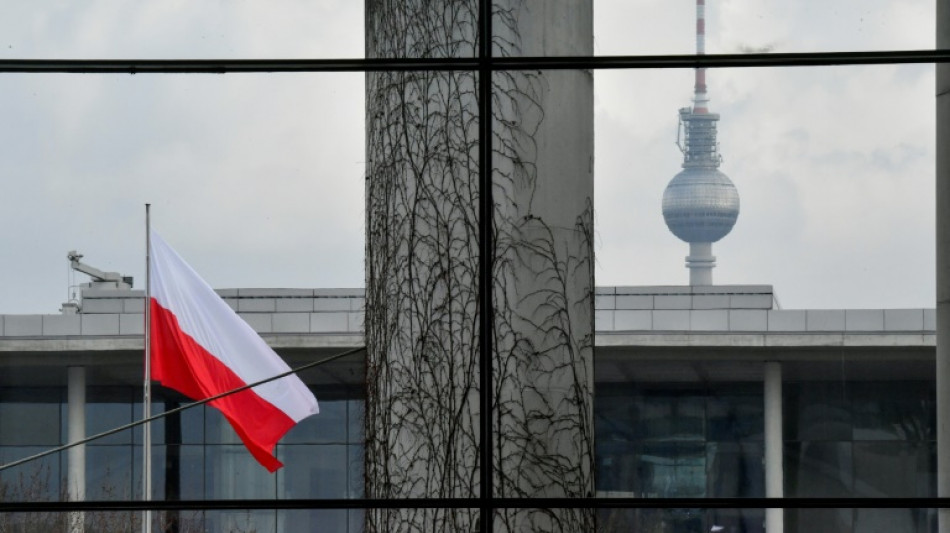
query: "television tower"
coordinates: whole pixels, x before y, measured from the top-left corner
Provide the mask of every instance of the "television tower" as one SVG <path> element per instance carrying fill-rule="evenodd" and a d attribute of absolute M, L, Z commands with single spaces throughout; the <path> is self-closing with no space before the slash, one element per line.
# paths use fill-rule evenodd
<path fill-rule="evenodd" d="M 721 157 L 718 152 L 717 131 L 718 114 L 709 112 L 705 68 L 696 68 L 693 106 L 679 109 L 679 125 L 677 135 L 677 144 L 684 155 L 683 169 L 670 182 L 663 193 L 662 210 L 666 224 L 673 234 L 690 245 L 689 254 L 686 258 L 686 267 L 690 269 L 690 285 L 712 285 L 712 271 L 717 260 L 712 254 L 712 244 L 731 232 L 739 213 L 739 198 L 736 188 L 728 177 L 718 170 L 721 162 Z M 705 54 L 705 0 L 696 0 L 696 45 L 697 55 Z"/>

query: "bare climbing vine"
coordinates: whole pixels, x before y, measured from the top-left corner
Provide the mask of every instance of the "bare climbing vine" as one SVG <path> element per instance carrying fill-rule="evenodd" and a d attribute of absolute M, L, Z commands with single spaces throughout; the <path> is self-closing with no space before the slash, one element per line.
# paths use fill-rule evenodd
<path fill-rule="evenodd" d="M 440 497 L 477 498 L 479 493 L 478 330 L 478 125 L 477 72 L 407 72 L 367 73 L 367 312 L 366 496 L 373 498 Z M 592 361 L 593 330 L 592 199 L 584 198 L 572 224 L 550 221 L 548 211 L 534 209 L 538 187 L 538 137 L 545 119 L 546 78 L 542 72 L 499 72 L 492 78 L 495 248 L 492 295 L 494 301 L 493 392 L 493 471 L 496 497 L 587 496 L 593 492 Z M 370 0 L 366 6 L 368 57 L 473 57 L 477 52 L 477 0 Z M 367 532 L 477 531 L 477 510 L 425 509 L 395 510 L 379 509 L 366 512 Z M 529 510 L 499 510 L 494 521 L 498 531 L 593 531 L 593 514 L 587 510 Z M 496 54 L 507 55 L 519 52 L 518 16 L 521 0 L 494 5 Z"/>

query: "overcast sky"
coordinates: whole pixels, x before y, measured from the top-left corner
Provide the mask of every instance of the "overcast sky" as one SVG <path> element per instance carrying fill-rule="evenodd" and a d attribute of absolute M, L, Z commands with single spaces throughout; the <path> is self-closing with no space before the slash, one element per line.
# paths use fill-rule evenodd
<path fill-rule="evenodd" d="M 93 266 L 135 276 L 137 289 L 144 281 L 144 203 L 151 202 L 153 226 L 215 287 L 355 287 L 363 285 L 364 102 L 363 74 L 191 75 L 1 75 L 0 80 L 0 184 L 0 245 L 5 253 L 0 273 L 0 313 L 54 313 L 85 275 L 70 275 L 65 253 L 77 248 Z M 772 283 L 784 308 L 933 307 L 934 297 L 934 70 L 932 65 L 709 70 L 710 109 L 720 114 L 721 168 L 737 185 L 743 207 L 734 231 L 714 246 L 716 283 Z M 82 1 L 0 2 L 0 58 L 190 58 L 361 57 L 363 52 L 363 3 L 351 0 L 163 1 L 86 0 Z M 683 263 L 688 247 L 667 231 L 659 209 L 664 187 L 680 169 L 681 155 L 675 145 L 678 108 L 691 104 L 693 72 L 688 70 L 601 72 L 595 74 L 597 285 L 684 284 L 689 278 Z M 707 0 L 707 49 L 708 53 L 934 48 L 934 0 Z M 598 0 L 595 4 L 595 52 L 601 55 L 694 52 L 694 0 Z"/>

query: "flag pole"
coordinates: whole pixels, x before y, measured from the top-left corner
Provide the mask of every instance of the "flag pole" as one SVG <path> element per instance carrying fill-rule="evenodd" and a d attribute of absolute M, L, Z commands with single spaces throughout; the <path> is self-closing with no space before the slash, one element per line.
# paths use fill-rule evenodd
<path fill-rule="evenodd" d="M 143 419 L 147 420 L 151 415 L 151 352 L 150 303 L 151 299 L 150 286 L 150 254 L 151 250 L 150 233 L 150 204 L 145 203 L 146 245 L 145 286 L 144 315 L 144 372 L 143 395 Z M 143 425 L 143 500 L 147 502 L 152 500 L 151 483 L 152 466 L 151 453 L 151 424 L 147 422 Z M 147 509 L 144 512 L 143 526 L 142 533 L 151 533 L 151 510 Z"/>

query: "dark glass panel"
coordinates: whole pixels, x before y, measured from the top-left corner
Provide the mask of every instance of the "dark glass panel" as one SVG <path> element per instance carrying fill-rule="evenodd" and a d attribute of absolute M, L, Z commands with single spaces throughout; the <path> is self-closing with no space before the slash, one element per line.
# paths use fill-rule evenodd
<path fill-rule="evenodd" d="M 628 423 L 633 436 L 639 440 L 705 440 L 705 408 L 704 399 L 699 396 L 674 396 L 661 394 L 638 396 L 622 400 L 629 404 L 626 413 L 619 413 L 623 416 L 617 425 Z"/>
<path fill-rule="evenodd" d="M 364 440 L 365 400 L 360 398 L 355 399 L 350 399 L 347 403 L 347 442 L 352 443 L 362 443 Z"/>
<path fill-rule="evenodd" d="M 90 512 L 84 514 L 84 519 L 86 531 L 107 532 L 120 531 L 133 532 L 131 531 L 141 530 L 141 513 L 131 512 Z"/>
<path fill-rule="evenodd" d="M 134 419 L 141 419 L 142 415 L 140 403 L 137 411 L 133 416 L 133 402 L 132 389 L 125 387 L 90 387 L 87 392 L 86 415 L 87 435 L 93 435 L 120 427 L 129 424 Z M 116 444 L 130 444 L 133 439 L 133 432 L 142 433 L 141 425 L 134 429 L 127 430 L 95 440 L 95 445 Z"/>
<path fill-rule="evenodd" d="M 851 531 L 853 520 L 853 509 L 785 509 L 785 531 L 789 533 L 846 533 Z"/>
<path fill-rule="evenodd" d="M 703 444 L 661 443 L 649 443 L 643 445 L 637 468 L 642 486 L 642 497 L 705 497 L 706 479 L 705 450 Z"/>
<path fill-rule="evenodd" d="M 61 419 L 61 390 L 52 388 L 26 388 L 22 389 L 4 389 L 0 394 L 0 445 L 14 445 L 18 446 L 37 445 L 57 445 L 62 443 L 65 436 L 65 427 Z"/>
<path fill-rule="evenodd" d="M 705 531 L 717 531 L 721 533 L 765 533 L 765 510 L 761 509 L 715 509 L 707 511 L 708 528 Z"/>
<path fill-rule="evenodd" d="M 706 525 L 707 519 L 702 510 L 698 509 L 603 509 L 598 511 L 597 521 L 598 525 L 597 533 L 657 532 L 668 533 L 704 533 L 710 530 L 710 526 Z"/>
<path fill-rule="evenodd" d="M 320 410 L 318 414 L 303 419 L 284 436 L 281 442 L 287 444 L 345 443 L 347 439 L 347 400 L 343 399 L 323 400 L 318 399 Z"/>
<path fill-rule="evenodd" d="M 918 493 L 919 488 L 927 488 L 921 481 L 935 475 L 936 465 L 930 461 L 930 447 L 925 443 L 901 442 L 855 442 L 853 446 L 854 462 L 854 495 L 860 497 L 920 497 L 931 496 L 936 494 Z"/>
<path fill-rule="evenodd" d="M 151 442 L 155 444 L 165 443 L 165 431 L 168 418 L 159 418 L 149 423 L 151 432 Z M 142 444 L 144 436 L 144 425 L 139 425 L 131 430 L 132 439 L 135 444 Z M 143 402 L 137 401 L 131 405 L 132 420 L 141 420 L 143 416 Z M 150 416 L 158 415 L 166 411 L 165 402 L 156 400 L 151 403 Z"/>
<path fill-rule="evenodd" d="M 277 511 L 259 510 L 252 511 L 248 510 L 239 511 L 205 511 L 204 531 L 211 533 L 277 533 Z"/>
<path fill-rule="evenodd" d="M 852 495 L 853 485 L 853 469 L 851 442 L 802 442 L 800 443 L 785 443 L 785 478 L 786 488 L 785 497 L 847 497 Z"/>
<path fill-rule="evenodd" d="M 928 509 L 888 509 L 880 508 L 862 509 L 855 509 L 854 526 L 854 533 L 884 533 L 891 532 L 914 533 L 927 533 L 937 531 L 936 513 Z"/>
<path fill-rule="evenodd" d="M 90 500 L 127 500 L 132 499 L 142 491 L 133 487 L 132 470 L 132 447 L 120 445 L 91 445 L 86 447 L 86 497 Z"/>
<path fill-rule="evenodd" d="M 698 396 L 679 397 L 674 405 L 673 432 L 673 438 L 677 440 L 704 440 L 706 432 L 705 427 L 706 414 L 705 409 L 705 398 Z"/>
<path fill-rule="evenodd" d="M 233 429 L 230 424 L 220 411 L 212 407 L 207 409 L 205 415 L 205 442 L 208 444 L 241 444 L 240 439 Z"/>
<path fill-rule="evenodd" d="M 596 449 L 595 458 L 597 471 L 595 477 L 598 491 L 612 493 L 630 493 L 639 494 L 645 474 L 640 470 L 646 465 L 641 465 L 637 448 L 634 443 L 623 440 L 609 441 L 602 439 L 595 440 Z"/>
<path fill-rule="evenodd" d="M 181 444 L 199 444 L 204 443 L 205 439 L 204 429 L 205 430 L 204 418 L 207 408 L 204 406 L 197 406 L 185 410 L 180 413 L 181 427 Z"/>
<path fill-rule="evenodd" d="M 763 464 L 764 446 L 762 442 L 748 443 L 712 442 L 706 444 L 708 470 L 707 495 L 711 497 L 765 497 L 764 485 L 765 477 Z"/>
<path fill-rule="evenodd" d="M 276 476 L 270 473 L 256 461 L 243 445 L 216 445 L 205 447 L 205 476 L 206 498 L 211 499 L 267 499 L 276 497 Z"/>
<path fill-rule="evenodd" d="M 67 513 L 43 512 L 37 513 L 6 513 L 0 514 L 0 531 L 31 532 L 50 532 L 67 531 Z"/>
<path fill-rule="evenodd" d="M 363 444 L 356 444 L 347 446 L 348 462 L 348 477 L 347 498 L 362 498 L 365 496 L 364 479 L 364 461 L 365 453 Z"/>
<path fill-rule="evenodd" d="M 937 446 L 935 442 L 923 443 L 923 450 L 919 457 L 921 462 L 918 467 L 918 473 L 916 494 L 921 497 L 933 497 L 937 496 L 936 482 L 937 474 L 936 470 L 937 458 Z"/>
<path fill-rule="evenodd" d="M 279 531 L 316 531 L 330 533 L 348 533 L 348 522 L 347 509 L 317 509 L 315 510 L 298 510 L 278 511 L 277 518 L 277 527 Z"/>
<path fill-rule="evenodd" d="M 639 408 L 629 395 L 600 394 L 598 393 L 594 402 L 594 408 L 595 424 L 598 444 L 604 440 L 635 440 L 638 436 L 634 424 L 639 418 Z"/>
<path fill-rule="evenodd" d="M 918 441 L 932 440 L 936 438 L 935 382 L 858 382 L 851 385 L 854 408 L 854 440 L 885 440 Z"/>
<path fill-rule="evenodd" d="M 363 526 L 365 518 L 365 511 L 361 509 L 352 509 L 347 511 L 348 515 L 348 526 L 347 533 L 363 533 L 364 529 Z"/>
<path fill-rule="evenodd" d="M 61 482 L 65 477 L 61 470 L 61 462 L 66 460 L 65 454 L 59 453 L 46 456 L 0 472 L 0 501 L 58 501 L 62 495 Z M 6 464 L 47 450 L 47 447 L 3 446 L 0 449 L 0 464 Z"/>
<path fill-rule="evenodd" d="M 158 419 L 151 423 L 153 443 L 175 442 L 189 444 L 199 444 L 204 442 L 205 425 L 204 420 L 205 406 L 195 406 Z M 187 405 L 192 401 L 167 389 L 163 389 L 153 400 L 151 407 L 152 417 Z M 133 407 L 133 419 L 139 419 L 142 415 L 142 402 L 136 402 Z M 142 443 L 142 430 L 140 426 L 133 431 L 134 442 L 138 444 Z M 171 433 L 167 434 L 170 429 Z"/>
<path fill-rule="evenodd" d="M 764 431 L 764 421 L 763 400 L 762 395 L 756 396 L 726 396 L 709 398 L 707 405 L 707 428 L 709 441 L 762 440 Z"/>
<path fill-rule="evenodd" d="M 154 445 L 153 450 L 152 479 L 152 498 L 162 500 L 179 500 L 200 499 L 204 498 L 204 447 L 199 445 Z M 133 485 L 137 492 L 141 484 L 142 459 L 141 448 L 135 447 L 133 467 L 134 476 Z"/>
<path fill-rule="evenodd" d="M 788 441 L 846 441 L 852 439 L 852 425 L 851 406 L 847 396 L 845 381 L 823 382 L 785 384 L 783 407 L 784 421 L 784 438 Z"/>
<path fill-rule="evenodd" d="M 673 406 L 675 402 L 675 398 L 667 396 L 654 396 L 633 399 L 629 413 L 629 421 L 635 435 L 641 440 L 663 440 L 671 437 L 673 433 Z"/>
<path fill-rule="evenodd" d="M 182 445 L 179 450 L 180 458 L 180 499 L 184 500 L 191 499 L 200 499 L 205 497 L 204 482 L 204 478 L 203 474 L 205 467 L 204 447 L 193 445 Z"/>
<path fill-rule="evenodd" d="M 170 531 L 169 525 L 174 521 L 178 524 L 178 529 L 179 533 L 197 532 L 211 532 L 212 530 L 206 527 L 207 523 L 204 511 L 171 511 L 156 516 L 156 521 L 159 525 L 162 531 Z"/>
<path fill-rule="evenodd" d="M 278 497 L 282 499 L 301 498 L 347 498 L 347 467 L 349 463 L 346 445 L 278 445 L 278 459 L 288 466 L 277 471 Z"/>

